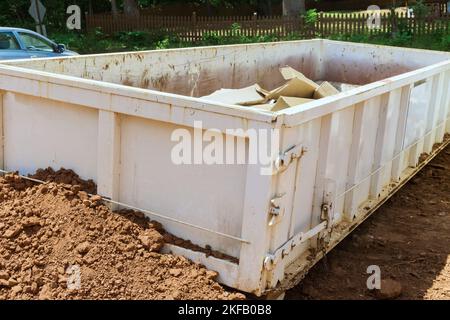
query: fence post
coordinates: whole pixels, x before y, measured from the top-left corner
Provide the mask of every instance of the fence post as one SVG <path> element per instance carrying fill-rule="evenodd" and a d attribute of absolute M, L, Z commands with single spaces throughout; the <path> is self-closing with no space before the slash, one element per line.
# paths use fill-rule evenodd
<path fill-rule="evenodd" d="M 192 13 L 192 24 L 195 26 L 197 23 L 197 15 L 195 11 L 193 12 Z"/>
<path fill-rule="evenodd" d="M 257 36 L 257 21 L 258 15 L 257 17 L 257 12 L 254 12 L 252 17 L 252 21 L 253 29 L 252 27 L 253 32 L 253 36 Z"/>
<path fill-rule="evenodd" d="M 314 37 L 317 37 L 316 31 L 319 30 L 320 34 L 319 37 L 323 37 L 324 31 L 324 26 L 322 21 L 323 15 L 322 11 L 317 17 L 316 23 L 314 25 L 315 30 L 314 31 Z"/>
<path fill-rule="evenodd" d="M 85 13 L 85 24 L 86 32 L 89 32 L 90 28 L 90 20 L 87 10 Z"/>

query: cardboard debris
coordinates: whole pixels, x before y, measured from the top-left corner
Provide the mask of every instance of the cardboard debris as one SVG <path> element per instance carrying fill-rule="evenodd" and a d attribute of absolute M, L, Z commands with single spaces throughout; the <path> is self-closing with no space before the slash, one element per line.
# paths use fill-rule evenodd
<path fill-rule="evenodd" d="M 315 90 L 319 88 L 319 86 L 313 82 L 308 79 L 304 78 L 293 78 L 284 85 L 272 91 L 266 98 L 270 100 L 273 99 L 277 99 L 281 96 L 295 97 L 300 98 L 312 98 L 314 94 Z"/>
<path fill-rule="evenodd" d="M 280 96 L 276 103 L 272 104 L 268 104 L 256 106 L 253 106 L 267 111 L 272 111 L 274 112 L 282 110 L 286 108 L 295 106 L 307 103 L 313 101 L 314 101 L 314 99 L 302 98 L 292 97 L 288 97 Z"/>
<path fill-rule="evenodd" d="M 234 104 L 238 105 L 244 102 L 248 101 L 252 101 L 263 100 L 263 96 L 257 92 L 263 90 L 259 85 L 255 84 L 255 85 L 240 89 L 221 89 L 215 92 L 210 95 L 202 97 L 202 99 L 217 102 L 228 104 Z"/>
<path fill-rule="evenodd" d="M 275 105 L 275 107 L 279 109 L 283 109 L 288 107 L 292 107 L 310 102 L 314 101 L 314 99 L 303 98 L 289 97 L 282 97 L 284 96 L 280 97 Z"/>
<path fill-rule="evenodd" d="M 207 100 L 229 104 L 241 105 L 274 112 L 313 101 L 322 98 L 338 94 L 340 91 L 330 83 L 325 81 L 320 84 L 313 81 L 300 72 L 288 66 L 280 68 L 280 73 L 287 82 L 283 85 L 271 91 L 265 90 L 256 84 L 242 89 L 221 89 L 208 96 L 201 97 Z"/>
<path fill-rule="evenodd" d="M 335 95 L 340 93 L 338 89 L 337 89 L 332 85 L 329 82 L 325 81 L 315 90 L 313 97 L 315 99 L 319 99 L 330 96 Z"/>

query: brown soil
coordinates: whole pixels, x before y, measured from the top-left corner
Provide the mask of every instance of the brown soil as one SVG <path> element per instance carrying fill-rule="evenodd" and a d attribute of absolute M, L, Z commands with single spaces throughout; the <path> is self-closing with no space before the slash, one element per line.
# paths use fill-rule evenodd
<path fill-rule="evenodd" d="M 366 273 L 368 266 L 377 265 L 381 268 L 382 288 L 384 283 L 390 283 L 392 293 L 399 290 L 401 294 L 398 299 L 450 299 L 450 146 L 443 151 L 409 183 L 329 254 L 326 259 L 318 263 L 298 286 L 287 293 L 286 299 L 371 299 L 380 298 L 379 294 L 368 290 L 366 284 L 369 274 Z"/>
<path fill-rule="evenodd" d="M 228 292 L 214 280 L 217 274 L 182 257 L 158 253 L 164 243 L 164 231 L 159 223 L 148 221 L 143 214 L 130 211 L 112 212 L 102 203 L 99 196 L 88 196 L 96 190 L 92 181 L 83 181 L 70 170 L 62 170 L 55 172 L 50 169 L 38 171 L 33 177 L 37 179 L 54 181 L 39 185 L 23 179 L 14 174 L 0 178 L 0 300 L 7 299 L 241 299 L 245 297 L 241 294 Z M 81 271 L 80 286 L 77 287 L 77 270 Z"/>

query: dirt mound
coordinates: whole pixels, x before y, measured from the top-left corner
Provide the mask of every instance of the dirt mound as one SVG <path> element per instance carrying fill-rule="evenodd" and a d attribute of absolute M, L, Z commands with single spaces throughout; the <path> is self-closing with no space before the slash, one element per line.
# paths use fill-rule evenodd
<path fill-rule="evenodd" d="M 61 184 L 79 185 L 80 189 L 90 194 L 96 194 L 97 190 L 97 187 L 93 180 L 84 180 L 79 177 L 73 170 L 61 168 L 60 170 L 56 171 L 50 167 L 46 169 L 38 169 L 35 174 L 28 176 L 38 180 L 50 182 L 55 182 Z"/>
<path fill-rule="evenodd" d="M 99 196 L 89 197 L 86 191 L 91 192 L 96 187 L 89 182 L 84 182 L 70 170 L 55 171 L 48 169 L 40 170 L 33 176 L 37 179 L 55 181 L 38 185 L 20 178 L 16 175 L 7 175 L 0 179 L 0 300 L 5 299 L 231 299 L 244 298 L 241 294 L 227 292 L 214 280 L 217 274 L 182 257 L 158 253 L 164 243 L 164 231 L 160 224 L 150 221 L 141 214 L 130 211 L 112 212 L 102 203 Z"/>

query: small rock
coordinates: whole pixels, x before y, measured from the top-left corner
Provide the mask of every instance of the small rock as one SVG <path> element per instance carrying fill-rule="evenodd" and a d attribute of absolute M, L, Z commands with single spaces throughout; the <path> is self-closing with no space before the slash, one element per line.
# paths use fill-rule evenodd
<path fill-rule="evenodd" d="M 34 282 L 31 284 L 30 291 L 32 293 L 37 293 L 38 289 L 38 286 L 36 282 Z"/>
<path fill-rule="evenodd" d="M 76 247 L 76 251 L 82 255 L 84 255 L 89 252 L 90 248 L 90 243 L 88 242 L 83 242 Z"/>
<path fill-rule="evenodd" d="M 396 299 L 398 297 L 402 294 L 402 285 L 397 281 L 391 279 L 381 280 L 381 286 L 380 290 L 375 290 L 375 294 L 378 299 L 388 300 L 392 299 Z"/>
<path fill-rule="evenodd" d="M 10 287 L 9 281 L 8 280 L 0 279 L 0 287 Z"/>
<path fill-rule="evenodd" d="M 151 241 L 150 237 L 143 235 L 144 236 L 139 236 L 138 238 L 141 242 L 144 248 L 149 249 L 150 245 L 151 245 Z"/>
<path fill-rule="evenodd" d="M 215 282 L 212 286 L 213 289 L 217 291 L 221 291 L 222 289 L 223 288 L 219 285 L 221 284 L 216 283 Z"/>
<path fill-rule="evenodd" d="M 83 201 L 83 205 L 87 206 L 88 207 L 92 206 L 91 205 L 91 201 L 90 201 L 86 199 L 84 200 Z"/>
<path fill-rule="evenodd" d="M 232 300 L 245 300 L 246 298 L 246 296 L 244 294 L 240 293 L 232 293 L 229 295 L 229 299 Z"/>
<path fill-rule="evenodd" d="M 83 191 L 79 191 L 78 193 L 78 197 L 82 200 L 86 200 L 88 199 L 88 195 L 87 193 Z"/>
<path fill-rule="evenodd" d="M 48 285 L 44 285 L 39 293 L 39 300 L 50 300 L 52 297 L 52 295 L 50 287 Z"/>
<path fill-rule="evenodd" d="M 22 292 L 22 287 L 19 285 L 17 285 L 11 288 L 11 292 L 14 296 L 21 292 Z"/>
<path fill-rule="evenodd" d="M 206 277 L 211 280 L 217 279 L 216 278 L 218 275 L 218 273 L 214 271 L 208 270 L 206 273 Z"/>
<path fill-rule="evenodd" d="M 18 281 L 14 279 L 12 279 L 12 278 L 8 280 L 9 286 L 10 287 L 16 286 L 18 283 Z"/>
<path fill-rule="evenodd" d="M 9 276 L 8 272 L 4 271 L 0 271 L 0 279 L 3 280 L 8 280 L 10 276 Z"/>
<path fill-rule="evenodd" d="M 36 217 L 31 217 L 24 219 L 22 222 L 23 227 L 28 228 L 26 227 L 31 227 L 35 226 L 40 225 L 40 219 Z"/>
<path fill-rule="evenodd" d="M 170 275 L 175 276 L 173 277 L 177 277 L 181 275 L 182 271 L 182 269 L 176 269 L 174 268 L 169 270 Z"/>
<path fill-rule="evenodd" d="M 79 185 L 74 185 L 71 187 L 71 191 L 76 194 L 77 193 L 81 190 L 81 186 Z"/>
<path fill-rule="evenodd" d="M 4 237 L 9 239 L 14 237 L 18 235 L 22 230 L 22 228 L 17 226 L 18 227 L 11 228 L 7 230 L 4 234 Z"/>
<path fill-rule="evenodd" d="M 91 197 L 91 201 L 94 202 L 98 202 L 102 200 L 101 196 L 97 195 L 95 195 Z"/>
<path fill-rule="evenodd" d="M 177 290 L 175 290 L 172 294 L 172 296 L 174 300 L 178 300 L 181 299 L 181 292 Z"/>

